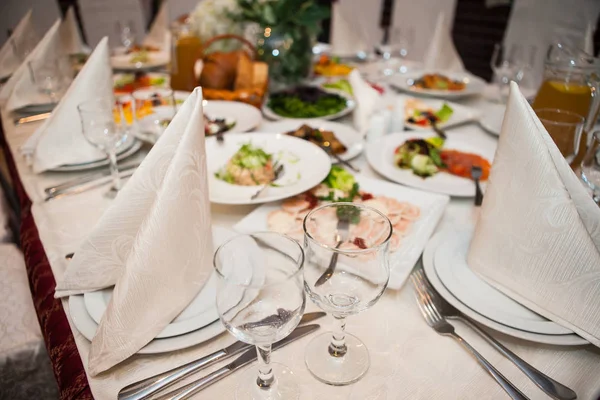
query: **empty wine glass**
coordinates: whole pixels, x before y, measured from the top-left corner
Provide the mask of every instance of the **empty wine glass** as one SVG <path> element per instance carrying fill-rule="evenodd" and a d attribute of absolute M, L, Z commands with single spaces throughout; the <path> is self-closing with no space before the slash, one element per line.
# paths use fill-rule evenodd
<path fill-rule="evenodd" d="M 301 246 L 294 240 L 286 236 L 272 232 L 264 232 L 234 237 L 219 247 L 214 256 L 214 265 L 219 277 L 217 289 L 217 307 L 221 320 L 229 332 L 239 340 L 256 346 L 259 363 L 257 372 L 251 367 L 240 380 L 236 392 L 236 399 L 298 399 L 299 389 L 290 370 L 283 365 L 270 362 L 271 346 L 291 333 L 299 323 L 304 311 L 306 302 L 303 287 L 302 271 L 304 260 L 304 254 Z"/>
<path fill-rule="evenodd" d="M 392 225 L 388 218 L 378 210 L 362 205 L 347 203 L 331 203 L 315 209 L 304 218 L 304 237 L 305 263 L 304 274 L 305 288 L 311 300 L 319 307 L 333 316 L 338 326 L 337 331 L 323 334 L 316 337 L 308 344 L 305 353 L 305 362 L 310 372 L 320 381 L 334 385 L 345 385 L 359 380 L 367 371 L 370 365 L 368 349 L 358 338 L 345 332 L 345 319 L 374 305 L 384 292 L 389 280 L 389 245 L 392 232 Z"/>
<path fill-rule="evenodd" d="M 600 131 L 597 131 L 592 134 L 592 141 L 581 164 L 581 178 L 588 186 L 592 192 L 593 199 L 600 207 Z"/>
<path fill-rule="evenodd" d="M 160 137 L 174 117 L 177 111 L 176 101 L 172 90 L 168 88 L 156 88 L 150 87 L 136 90 L 132 94 L 134 102 L 134 115 L 138 132 L 144 135 L 149 135 L 153 142 Z"/>
<path fill-rule="evenodd" d="M 56 104 L 64 94 L 72 81 L 73 73 L 67 58 L 61 58 L 57 59 L 51 60 L 45 62 L 37 68 L 34 69 L 32 65 L 29 66 L 31 74 L 38 91 L 49 98 L 50 103 Z"/>
<path fill-rule="evenodd" d="M 133 23 L 130 21 L 126 22 L 123 24 L 119 21 L 117 21 L 117 28 L 122 46 L 124 47 L 125 52 L 129 52 L 135 43 L 135 33 L 133 29 Z"/>
<path fill-rule="evenodd" d="M 121 183 L 117 163 L 117 152 L 119 148 L 126 141 L 128 134 L 123 113 L 122 105 L 116 102 L 112 99 L 99 98 L 85 102 L 79 104 L 77 108 L 80 116 L 83 134 L 87 141 L 99 149 L 107 154 L 113 183 L 111 188 L 106 196 L 113 198 L 121 188 Z"/>
<path fill-rule="evenodd" d="M 498 102 L 505 103 L 508 97 L 509 89 L 509 85 L 511 81 L 520 82 L 523 77 L 524 70 L 520 61 L 522 60 L 521 47 L 517 45 L 506 46 L 499 43 L 495 44 L 490 65 L 493 72 L 493 81 L 497 88 L 498 94 Z"/>

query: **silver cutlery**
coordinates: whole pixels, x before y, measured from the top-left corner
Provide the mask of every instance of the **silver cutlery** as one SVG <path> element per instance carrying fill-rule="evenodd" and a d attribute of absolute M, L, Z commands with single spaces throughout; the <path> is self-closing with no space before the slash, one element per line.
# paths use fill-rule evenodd
<path fill-rule="evenodd" d="M 471 176 L 475 183 L 476 189 L 476 193 L 474 203 L 475 201 L 475 206 L 481 206 L 482 204 L 483 198 L 483 194 L 481 190 L 480 184 L 480 180 L 482 176 L 483 172 L 481 167 L 477 166 L 472 166 L 471 171 Z"/>
<path fill-rule="evenodd" d="M 107 176 L 102 178 L 89 182 L 82 183 L 62 190 L 57 191 L 47 195 L 44 200 L 46 202 L 51 200 L 58 199 L 63 197 L 82 193 L 87 191 L 93 189 L 103 186 L 112 182 L 109 176 Z M 120 172 L 120 177 L 125 178 L 129 177 L 133 175 L 135 171 L 134 169 L 126 171 Z"/>
<path fill-rule="evenodd" d="M 33 115 L 25 117 L 18 118 L 14 120 L 15 125 L 20 125 L 32 122 L 35 122 L 44 120 L 50 117 L 52 113 L 48 112 L 45 112 L 47 113 L 36 114 L 38 115 Z"/>
<path fill-rule="evenodd" d="M 249 349 L 243 355 L 239 357 L 231 363 L 189 384 L 170 392 L 158 399 L 163 400 L 183 400 L 189 398 L 200 391 L 229 375 L 241 368 L 257 359 L 257 354 L 255 349 Z M 312 325 L 307 325 L 297 328 L 287 337 L 273 344 L 272 349 L 275 350 L 288 344 L 317 330 L 320 326 L 316 324 Z"/>
<path fill-rule="evenodd" d="M 439 137 L 445 140 L 447 137 L 446 133 L 437 125 L 436 116 L 430 113 L 428 113 L 427 118 L 430 123 L 431 126 L 434 131 Z"/>
<path fill-rule="evenodd" d="M 48 195 L 61 191 L 68 189 L 90 182 L 106 177 L 110 177 L 110 171 L 108 170 L 87 174 L 65 182 L 58 185 L 49 187 L 44 189 L 44 192 Z M 141 164 L 135 164 L 120 166 L 119 169 L 120 172 L 124 172 L 132 169 L 136 169 Z"/>
<path fill-rule="evenodd" d="M 332 256 L 328 267 L 323 274 L 319 277 L 315 283 L 315 287 L 320 286 L 329 280 L 335 271 L 336 266 L 339 253 L 335 251 Z M 347 236 L 349 229 L 349 219 L 340 217 L 337 225 L 336 244 L 335 248 L 337 249 L 343 243 L 346 238 L 342 236 L 342 232 Z"/>
<path fill-rule="evenodd" d="M 320 144 L 321 148 L 326 151 L 329 155 L 333 157 L 340 163 L 346 166 L 355 172 L 360 172 L 360 169 L 354 166 L 350 163 L 348 161 L 344 160 L 337 154 L 332 151 L 330 142 L 326 141 L 325 141 Z"/>
<path fill-rule="evenodd" d="M 424 278 L 422 270 L 418 270 L 411 274 L 411 279 L 414 288 L 418 306 L 422 314 L 428 325 L 434 329 L 440 335 L 452 337 L 474 356 L 479 363 L 496 381 L 511 398 L 515 400 L 529 400 L 526 396 L 507 379 L 491 364 L 474 348 L 465 340 L 455 332 L 453 325 L 447 322 L 438 311 L 437 307 L 434 303 L 428 291 L 424 289 L 423 280 Z"/>
<path fill-rule="evenodd" d="M 188 376 L 220 361 L 224 360 L 247 350 L 255 353 L 253 346 L 243 342 L 238 341 L 231 345 L 199 359 L 184 365 L 129 385 L 122 389 L 118 395 L 118 400 L 137 400 L 142 399 L 171 386 Z M 327 314 L 323 312 L 314 312 L 304 314 L 299 324 L 305 324 L 323 317 Z M 298 328 L 288 337 L 292 337 L 299 328 Z"/>
<path fill-rule="evenodd" d="M 283 174 L 284 170 L 284 165 L 282 164 L 277 164 L 277 162 L 274 166 L 274 174 L 273 178 L 269 182 L 265 184 L 250 197 L 250 201 L 255 199 L 269 186 Z"/>
<path fill-rule="evenodd" d="M 462 314 L 438 294 L 424 275 L 422 271 L 418 271 L 418 282 L 422 289 L 427 292 L 436 306 L 438 306 L 438 311 L 443 317 L 453 320 L 459 320 L 464 323 L 480 335 L 498 351 L 512 362 L 545 393 L 554 399 L 561 400 L 573 400 L 577 398 L 576 393 L 571 389 L 547 376 L 523 360 Z"/>

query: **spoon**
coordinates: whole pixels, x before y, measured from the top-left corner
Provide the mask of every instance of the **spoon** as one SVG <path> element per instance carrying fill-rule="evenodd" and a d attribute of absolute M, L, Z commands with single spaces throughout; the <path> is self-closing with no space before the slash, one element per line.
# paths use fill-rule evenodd
<path fill-rule="evenodd" d="M 251 196 L 250 200 L 253 200 L 257 198 L 270 184 L 276 180 L 282 175 L 284 170 L 284 165 L 282 164 L 278 164 L 280 165 L 275 165 L 274 175 L 272 179 L 267 183 L 265 184 Z"/>

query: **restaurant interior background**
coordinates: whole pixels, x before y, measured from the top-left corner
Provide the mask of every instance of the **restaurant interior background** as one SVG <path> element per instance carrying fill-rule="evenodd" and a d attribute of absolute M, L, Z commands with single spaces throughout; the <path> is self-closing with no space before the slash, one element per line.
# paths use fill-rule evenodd
<path fill-rule="evenodd" d="M 593 31 L 593 54 L 600 52 L 600 0 L 323 0 L 319 1 L 330 8 L 332 1 L 355 3 L 355 10 L 368 9 L 379 5 L 379 26 L 393 41 L 396 33 L 408 41 L 408 59 L 421 60 L 431 39 L 438 14 L 442 11 L 451 22 L 451 37 L 467 71 L 490 82 L 493 76 L 491 61 L 494 51 L 494 44 L 503 42 L 506 46 L 516 42 L 526 49 L 530 71 L 537 71 L 540 80 L 530 83 L 532 92 L 537 92 L 544 66 L 545 49 L 560 38 L 563 44 L 583 48 L 587 32 Z M 57 18 L 64 16 L 70 7 L 74 7 L 83 38 L 90 49 L 94 48 L 103 36 L 108 36 L 111 44 L 120 43 L 120 32 L 114 27 L 119 24 L 131 26 L 137 42 L 141 42 L 160 8 L 161 0 L 0 0 L 0 47 L 5 42 L 20 19 L 29 9 L 33 9 L 33 21 L 38 32 L 45 33 Z M 28 340 L 28 350 L 22 358 L 10 356 L 11 343 L 4 343 L 0 325 L 0 399 L 52 399 L 58 396 L 55 379 L 39 332 L 28 332 L 23 334 Z M 4 225 L 0 235 L 5 243 L 18 242 L 18 226 L 10 205 L 17 207 L 18 200 L 10 194 L 10 185 L 5 178 L 8 174 L 4 166 L 2 182 L 7 198 L 2 199 L 4 213 L 0 224 Z M 171 21 L 192 11 L 198 5 L 198 0 L 169 0 Z M 0 294 L 14 290 L 3 278 L 20 272 L 7 263 L 14 262 L 14 258 L 4 257 L 0 253 Z M 323 21 L 323 29 L 318 38 L 319 42 L 330 43 L 331 18 Z M 367 41 L 372 51 L 383 38 L 376 35 Z M 22 317 L 35 320 L 34 311 L 28 309 Z M 1 326 L 11 321 L 0 321 Z"/>

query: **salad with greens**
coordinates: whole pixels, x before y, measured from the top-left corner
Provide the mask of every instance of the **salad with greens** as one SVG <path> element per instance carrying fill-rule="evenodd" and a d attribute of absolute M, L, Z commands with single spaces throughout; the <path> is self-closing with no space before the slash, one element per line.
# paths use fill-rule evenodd
<path fill-rule="evenodd" d="M 443 103 L 442 107 L 437 110 L 436 111 L 420 100 L 416 99 L 407 99 L 405 106 L 405 117 L 406 123 L 422 127 L 430 127 L 434 123 L 439 124 L 448 121 L 455 111 L 446 103 Z"/>
<path fill-rule="evenodd" d="M 401 145 L 396 148 L 394 155 L 394 162 L 396 166 L 405 169 L 411 169 L 413 173 L 421 177 L 428 177 L 433 175 L 442 169 L 446 167 L 441 157 L 441 150 L 444 144 L 444 139 L 437 137 L 422 139 L 409 139 Z"/>
<path fill-rule="evenodd" d="M 314 193 L 317 198 L 322 201 L 341 202 L 352 202 L 359 194 L 359 185 L 354 176 L 344 168 L 333 165 L 328 175 Z"/>
<path fill-rule="evenodd" d="M 270 183 L 275 179 L 275 174 L 272 155 L 266 152 L 261 148 L 254 146 L 250 142 L 242 145 L 238 151 L 234 154 L 223 168 L 215 173 L 216 178 L 231 184 L 250 186 Z"/>
<path fill-rule="evenodd" d="M 299 86 L 291 89 L 272 94 L 269 99 L 268 106 L 275 114 L 285 117 L 294 118 L 316 118 L 335 114 L 343 110 L 347 107 L 347 99 L 337 94 L 324 91 L 318 87 L 312 86 Z"/>

